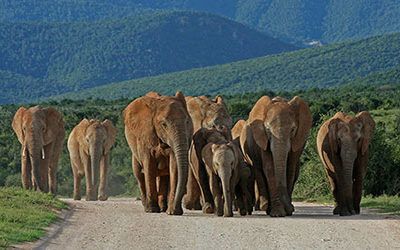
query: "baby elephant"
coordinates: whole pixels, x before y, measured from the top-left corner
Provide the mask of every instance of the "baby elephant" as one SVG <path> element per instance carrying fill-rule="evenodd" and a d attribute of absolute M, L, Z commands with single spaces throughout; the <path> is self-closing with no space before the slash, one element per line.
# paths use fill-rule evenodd
<path fill-rule="evenodd" d="M 117 131 L 110 120 L 106 120 L 102 122 L 94 119 L 90 120 L 84 119 L 72 130 L 68 140 L 68 149 L 70 154 L 70 158 L 74 179 L 74 200 L 81 200 L 80 188 L 81 178 L 86 175 L 86 201 L 92 201 L 98 199 L 102 201 L 107 200 L 108 197 L 105 191 L 106 187 L 107 174 L 107 170 L 109 166 L 109 158 L 110 150 L 115 141 Z M 100 178 L 100 186 L 97 185 Z M 97 187 L 98 189 L 98 196 L 97 193 Z"/>
<path fill-rule="evenodd" d="M 239 148 L 232 142 L 225 142 L 221 143 L 208 143 L 202 150 L 202 159 L 205 165 L 209 179 L 209 181 L 211 192 L 214 198 L 215 209 L 218 216 L 233 217 L 232 205 L 232 201 L 234 197 L 235 188 L 240 183 L 240 170 L 241 166 L 240 155 L 241 154 Z M 239 207 L 242 207 L 241 212 L 242 215 L 246 215 L 242 202 L 241 201 Z"/>

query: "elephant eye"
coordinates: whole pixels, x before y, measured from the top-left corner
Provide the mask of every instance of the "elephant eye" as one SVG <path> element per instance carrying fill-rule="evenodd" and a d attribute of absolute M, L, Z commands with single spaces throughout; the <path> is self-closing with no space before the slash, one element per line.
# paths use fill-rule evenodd
<path fill-rule="evenodd" d="M 167 128 L 167 123 L 165 122 L 161 122 L 161 125 L 164 129 Z"/>

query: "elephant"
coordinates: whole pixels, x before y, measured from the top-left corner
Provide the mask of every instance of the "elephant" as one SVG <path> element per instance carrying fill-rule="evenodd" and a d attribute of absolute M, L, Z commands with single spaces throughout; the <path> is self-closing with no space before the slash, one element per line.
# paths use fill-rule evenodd
<path fill-rule="evenodd" d="M 249 167 L 245 163 L 239 146 L 224 136 L 227 136 L 214 128 L 210 129 L 202 128 L 194 134 L 192 144 L 189 153 L 190 166 L 194 172 L 200 173 L 199 177 L 199 182 L 201 197 L 204 202 L 203 207 L 203 213 L 213 213 L 215 210 L 215 201 L 214 196 L 211 191 L 211 187 L 209 181 L 211 176 L 207 173 L 203 151 L 206 145 L 211 144 L 219 145 L 226 144 L 234 151 L 236 165 L 235 169 L 238 174 L 238 179 L 235 183 L 235 189 L 231 191 L 236 193 L 236 200 L 241 214 L 246 215 L 247 211 L 250 215 L 252 211 L 251 206 L 251 195 L 249 194 L 248 183 L 251 176 L 251 172 Z"/>
<path fill-rule="evenodd" d="M 243 156 L 243 154 L 241 151 L 243 161 L 241 171 L 242 171 L 241 178 L 241 186 L 243 187 L 240 189 L 244 191 L 243 195 L 245 196 L 244 200 L 246 207 L 247 212 L 249 215 L 252 213 L 256 198 L 255 189 L 255 181 L 254 172 L 252 166 L 246 162 Z M 234 144 L 238 146 L 241 152 L 240 143 L 240 137 L 242 130 L 246 123 L 246 121 L 241 119 L 236 122 L 231 131 L 232 140 Z"/>
<path fill-rule="evenodd" d="M 91 201 L 98 200 L 105 201 L 108 197 L 106 193 L 107 172 L 109 168 L 110 154 L 111 147 L 114 145 L 117 131 L 111 121 L 106 119 L 102 122 L 94 119 L 83 119 L 79 124 L 74 127 L 69 136 L 67 145 L 69 151 L 72 170 L 74 178 L 74 192 L 73 196 L 74 200 L 80 200 L 81 198 L 80 188 L 82 176 L 86 176 L 86 200 Z"/>
<path fill-rule="evenodd" d="M 202 128 L 215 128 L 226 136 L 224 137 L 231 138 L 230 129 L 232 125 L 232 120 L 227 110 L 224 100 L 221 96 L 216 96 L 214 100 L 212 100 L 205 96 L 192 97 L 188 96 L 186 100 L 188 110 L 193 122 L 193 131 L 195 132 Z M 195 209 L 197 210 L 202 209 L 200 202 L 200 192 L 199 182 L 201 177 L 199 172 L 193 172 L 192 167 L 189 172 L 187 188 L 187 192 L 184 199 L 184 204 L 187 209 Z M 204 208 L 204 200 L 203 202 L 203 209 L 208 210 L 207 208 Z"/>
<path fill-rule="evenodd" d="M 312 125 L 312 118 L 310 110 L 307 103 L 297 96 L 289 101 L 281 97 L 276 97 L 271 99 L 267 96 L 263 96 L 256 103 L 252 109 L 240 136 L 240 144 L 246 160 L 254 169 L 261 210 L 266 210 L 269 215 L 273 217 L 282 217 L 287 215 L 291 216 L 294 211 L 291 198 L 294 186 L 299 174 L 299 161 Z"/>
<path fill-rule="evenodd" d="M 238 147 L 231 142 L 212 143 L 212 142 L 204 146 L 201 153 L 203 162 L 204 162 L 209 179 L 209 183 L 215 206 L 215 212 L 218 216 L 231 217 L 233 216 L 233 211 L 232 209 L 234 194 L 236 187 L 240 182 L 240 169 L 241 165 L 240 160 L 240 151 Z M 246 210 L 243 209 L 243 205 L 239 205 L 241 215 L 246 215 Z"/>
<path fill-rule="evenodd" d="M 65 134 L 64 123 L 62 116 L 55 108 L 45 108 L 38 106 L 28 108 L 20 107 L 15 114 L 12 123 L 12 127 L 17 136 L 19 141 L 22 145 L 21 150 L 21 176 L 24 189 L 33 189 L 44 192 L 49 192 L 54 195 L 56 194 L 57 183 L 56 182 L 56 176 L 59 158 L 62 151 Z"/>
<path fill-rule="evenodd" d="M 158 201 L 157 176 L 159 179 L 161 190 L 169 181 L 169 186 L 168 205 L 166 210 L 167 214 L 174 215 L 183 215 L 182 200 L 186 187 L 188 175 L 188 153 L 193 131 L 193 126 L 191 118 L 187 110 L 185 98 L 182 92 L 178 92 L 173 96 L 162 96 L 155 92 L 151 92 L 146 95 L 134 100 L 127 106 L 123 112 L 125 127 L 125 136 L 132 152 L 132 166 L 134 174 L 139 184 L 141 192 L 141 199 L 146 212 L 162 212 Z M 169 178 L 167 183 L 165 176 Z"/>
<path fill-rule="evenodd" d="M 317 135 L 317 148 L 320 158 L 324 165 L 335 201 L 336 205 L 332 214 L 339 214 L 343 216 L 358 214 L 360 213 L 360 204 L 362 193 L 363 180 L 366 173 L 368 162 L 368 148 L 375 126 L 375 122 L 367 110 L 359 113 L 354 117 L 341 112 L 336 113 L 332 118 L 323 123 Z"/>

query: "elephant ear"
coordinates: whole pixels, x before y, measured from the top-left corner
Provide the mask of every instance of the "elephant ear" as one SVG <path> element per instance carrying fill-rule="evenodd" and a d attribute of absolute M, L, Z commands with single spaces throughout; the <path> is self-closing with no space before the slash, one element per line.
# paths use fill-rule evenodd
<path fill-rule="evenodd" d="M 297 130 L 295 135 L 292 141 L 292 151 L 295 152 L 299 151 L 303 148 L 312 126 L 312 115 L 309 107 L 307 103 L 299 97 L 295 96 L 289 103 L 289 104 L 292 108 L 294 110 L 297 122 Z"/>
<path fill-rule="evenodd" d="M 24 135 L 22 126 L 23 120 L 24 115 L 27 110 L 25 107 L 20 107 L 15 114 L 12 123 L 12 127 L 17 136 L 18 139 L 21 144 L 24 144 Z"/>
<path fill-rule="evenodd" d="M 62 117 L 60 113 L 55 109 L 50 107 L 51 108 L 46 108 L 42 109 L 45 117 L 44 117 L 46 125 L 46 129 L 44 135 L 44 144 L 47 145 L 58 137 L 60 136 L 64 136 L 65 131 L 64 126 L 64 122 Z"/>
<path fill-rule="evenodd" d="M 360 122 L 362 123 L 361 138 L 361 151 L 362 155 L 364 155 L 368 149 L 369 144 L 375 127 L 375 123 L 369 112 L 365 111 L 358 113 L 355 118 L 355 120 Z"/>
<path fill-rule="evenodd" d="M 328 122 L 327 126 L 328 130 L 328 138 L 329 146 L 332 151 L 332 152 L 336 154 L 338 151 L 338 145 L 337 134 L 339 127 L 340 119 L 336 118 L 334 118 L 329 121 Z"/>
<path fill-rule="evenodd" d="M 234 140 L 239 137 L 240 137 L 241 132 L 246 123 L 244 120 L 240 120 L 238 121 L 237 121 L 233 128 L 231 130 L 232 139 Z"/>
<path fill-rule="evenodd" d="M 262 96 L 256 103 L 253 107 L 249 114 L 249 121 L 252 122 L 252 121 L 257 119 L 264 120 L 267 106 L 271 103 L 271 99 L 267 96 Z"/>
<path fill-rule="evenodd" d="M 113 145 L 114 145 L 116 136 L 117 134 L 117 130 L 114 126 L 112 122 L 109 120 L 107 119 L 103 121 L 102 124 L 105 128 L 107 132 L 107 138 L 105 142 L 104 149 L 104 154 L 107 154 Z"/>
<path fill-rule="evenodd" d="M 250 123 L 250 126 L 253 138 L 256 143 L 263 151 L 267 150 L 268 144 L 268 138 L 263 121 L 261 120 L 254 120 L 254 121 Z"/>
<path fill-rule="evenodd" d="M 202 151 L 205 146 L 206 144 L 207 146 L 207 135 L 208 130 L 205 128 L 200 128 L 193 136 L 193 143 L 195 152 L 198 159 L 202 159 Z"/>

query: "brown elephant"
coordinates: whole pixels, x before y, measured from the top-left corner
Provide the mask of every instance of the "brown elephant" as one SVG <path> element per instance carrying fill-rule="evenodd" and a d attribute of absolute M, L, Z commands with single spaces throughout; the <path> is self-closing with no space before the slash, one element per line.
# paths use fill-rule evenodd
<path fill-rule="evenodd" d="M 300 157 L 305 145 L 306 140 L 312 125 L 312 118 L 310 110 L 306 102 L 296 96 L 291 101 L 287 101 L 281 97 L 277 97 L 271 100 L 268 96 L 263 96 L 257 102 L 249 114 L 249 118 L 242 130 L 240 141 L 241 147 L 247 162 L 253 167 L 260 199 L 260 208 L 267 211 L 272 217 L 281 216 L 292 215 L 294 209 L 291 199 L 292 192 L 299 173 L 299 163 Z"/>
<path fill-rule="evenodd" d="M 62 116 L 58 111 L 53 108 L 44 108 L 39 106 L 35 106 L 28 109 L 24 107 L 20 107 L 13 118 L 12 126 L 21 144 L 21 174 L 23 187 L 27 189 L 35 189 L 44 192 L 50 192 L 55 195 L 57 185 L 56 180 L 56 176 L 59 158 L 62 151 L 65 134 L 64 123 Z"/>
<path fill-rule="evenodd" d="M 360 213 L 360 204 L 362 192 L 363 180 L 366 173 L 368 162 L 368 147 L 375 127 L 375 123 L 371 116 L 367 111 L 358 113 L 354 118 L 341 112 L 336 113 L 333 117 L 324 123 L 319 130 L 317 138 L 317 147 L 319 155 L 325 167 L 326 171 L 336 203 L 333 213 L 343 216 L 351 215 Z"/>
<path fill-rule="evenodd" d="M 221 142 L 217 143 L 211 142 L 204 146 L 201 154 L 209 179 L 209 183 L 215 206 L 215 211 L 218 216 L 232 217 L 233 215 L 232 204 L 233 206 L 233 200 L 236 188 L 240 183 L 240 173 L 242 165 L 240 160 L 241 154 L 239 149 L 233 142 Z M 242 215 L 246 215 L 246 211 L 244 208 L 243 202 L 239 203 L 239 208 Z M 240 201 L 242 197 L 238 197 Z"/>
<path fill-rule="evenodd" d="M 241 183 L 244 199 L 243 199 L 245 203 L 247 212 L 249 214 L 251 214 L 253 210 L 253 206 L 255 205 L 256 196 L 255 189 L 255 178 L 254 174 L 253 167 L 245 161 L 243 156 L 243 161 L 241 171 L 243 172 L 241 175 Z M 232 138 L 233 143 L 238 146 L 241 151 L 240 144 L 240 137 L 243 128 L 246 124 L 246 120 L 238 120 L 233 127 L 231 131 Z"/>
<path fill-rule="evenodd" d="M 157 181 L 157 177 L 169 176 L 169 193 L 167 214 L 182 215 L 183 210 L 181 205 L 187 182 L 188 172 L 188 152 L 193 132 L 193 126 L 192 121 L 187 110 L 185 98 L 181 92 L 177 92 L 175 96 L 162 96 L 156 93 L 152 92 L 144 96 L 136 99 L 127 106 L 124 111 L 125 135 L 132 152 L 132 167 L 141 189 L 142 201 L 146 212 L 161 212 L 158 202 Z M 161 178 L 160 183 L 165 182 L 165 178 Z M 161 188 L 165 185 L 161 184 Z"/>
<path fill-rule="evenodd" d="M 221 96 L 217 96 L 214 100 L 212 100 L 205 96 L 191 97 L 186 97 L 188 111 L 193 121 L 193 131 L 195 132 L 202 128 L 215 128 L 226 136 L 224 137 L 230 138 L 230 129 L 232 125 L 232 120 L 228 113 L 227 108 L 223 99 Z M 201 193 L 199 185 L 200 179 L 200 175 L 199 166 L 189 169 L 189 174 L 187 188 L 187 193 L 184 200 L 185 206 L 188 209 L 201 209 L 200 200 Z M 203 200 L 203 205 L 205 204 Z"/>
<path fill-rule="evenodd" d="M 70 158 L 74 179 L 74 192 L 73 196 L 74 200 L 80 200 L 81 198 L 80 188 L 82 176 L 86 176 L 86 200 L 96 200 L 98 199 L 102 201 L 107 200 L 108 197 L 106 193 L 107 172 L 109 168 L 110 152 L 111 148 L 115 142 L 117 131 L 110 120 L 101 121 L 92 119 L 91 120 L 83 119 L 79 124 L 74 127 L 70 134 L 68 141 L 68 149 L 70 154 Z"/>

